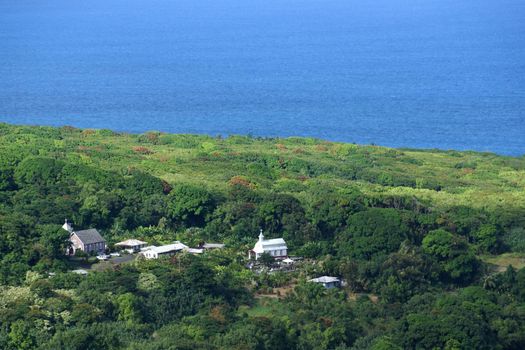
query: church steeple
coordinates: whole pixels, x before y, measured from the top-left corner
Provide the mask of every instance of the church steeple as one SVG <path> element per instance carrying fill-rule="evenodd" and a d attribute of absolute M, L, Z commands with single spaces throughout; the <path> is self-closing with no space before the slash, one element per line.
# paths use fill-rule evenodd
<path fill-rule="evenodd" d="M 61 227 L 65 230 L 71 233 L 73 232 L 73 228 L 70 224 L 66 218 L 65 221 L 65 222 L 63 226 Z"/>
<path fill-rule="evenodd" d="M 260 229 L 259 240 L 260 241 L 262 242 L 264 239 L 263 231 L 264 230 Z"/>

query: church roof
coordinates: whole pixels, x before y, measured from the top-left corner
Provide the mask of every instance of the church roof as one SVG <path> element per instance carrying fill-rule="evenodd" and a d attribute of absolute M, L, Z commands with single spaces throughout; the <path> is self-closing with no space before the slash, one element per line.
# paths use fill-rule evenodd
<path fill-rule="evenodd" d="M 271 239 L 267 240 L 261 239 L 256 243 L 253 249 L 254 252 L 257 253 L 261 254 L 268 251 L 275 250 L 287 250 L 287 246 L 286 243 L 283 238 L 277 238 L 275 239 Z"/>
<path fill-rule="evenodd" d="M 106 242 L 105 241 L 97 230 L 92 228 L 92 229 L 83 230 L 74 232 L 75 235 L 85 244 L 90 244 L 95 243 Z"/>
<path fill-rule="evenodd" d="M 267 247 L 277 245 L 286 245 L 286 244 L 283 238 L 277 238 L 275 239 L 263 240 L 263 246 Z"/>

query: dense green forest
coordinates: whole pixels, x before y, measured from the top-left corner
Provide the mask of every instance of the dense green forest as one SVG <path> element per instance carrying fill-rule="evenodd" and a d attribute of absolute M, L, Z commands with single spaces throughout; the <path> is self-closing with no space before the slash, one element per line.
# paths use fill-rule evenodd
<path fill-rule="evenodd" d="M 255 138 L 247 136 L 214 137 L 150 132 L 138 135 L 101 130 L 0 125 L 0 349 L 482 349 L 525 349 L 525 157 L 506 157 L 488 153 L 384 148 L 331 142 L 305 138 Z M 139 260 L 102 269 L 93 268 L 86 277 L 70 272 L 80 262 L 64 257 L 69 233 L 60 228 L 66 217 L 78 228 L 96 227 L 110 245 L 132 236 L 157 245 L 179 240 L 193 246 L 203 241 L 225 243 L 227 248 L 196 256 L 182 253 L 172 258 L 152 261 Z M 255 273 L 246 268 L 248 250 L 256 242 L 260 227 L 268 237 L 284 237 L 291 254 L 305 259 L 295 272 Z M 341 276 L 347 283 L 343 288 L 327 290 L 306 280 L 321 275 Z"/>

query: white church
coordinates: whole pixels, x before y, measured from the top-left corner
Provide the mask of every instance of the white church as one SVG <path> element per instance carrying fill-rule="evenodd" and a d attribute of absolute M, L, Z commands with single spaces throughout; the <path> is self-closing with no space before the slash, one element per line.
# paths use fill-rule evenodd
<path fill-rule="evenodd" d="M 263 253 L 266 253 L 277 259 L 283 259 L 287 258 L 287 251 L 288 251 L 286 243 L 283 238 L 269 239 L 265 241 L 262 229 L 261 229 L 258 242 L 255 245 L 253 249 L 249 251 L 249 259 L 253 259 L 258 260 Z"/>

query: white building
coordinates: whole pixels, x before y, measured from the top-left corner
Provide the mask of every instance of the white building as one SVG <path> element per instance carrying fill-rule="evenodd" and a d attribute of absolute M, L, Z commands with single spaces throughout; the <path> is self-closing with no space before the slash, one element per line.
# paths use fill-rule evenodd
<path fill-rule="evenodd" d="M 283 238 L 280 238 L 265 240 L 261 229 L 258 242 L 255 245 L 253 249 L 249 251 L 249 257 L 251 260 L 253 256 L 257 261 L 263 253 L 266 253 L 277 259 L 283 259 L 287 257 L 287 251 L 288 251 L 286 243 Z"/>
<path fill-rule="evenodd" d="M 317 283 L 322 284 L 325 288 L 329 289 L 339 287 L 341 286 L 341 282 L 339 278 L 328 276 L 322 276 L 320 277 L 308 280 L 308 282 Z"/>
<path fill-rule="evenodd" d="M 142 241 L 135 239 L 129 239 L 115 244 L 116 247 L 119 247 L 131 253 L 129 254 L 138 252 L 147 245 L 147 242 Z"/>
<path fill-rule="evenodd" d="M 146 259 L 157 259 L 164 256 L 171 256 L 181 251 L 189 249 L 189 247 L 178 241 L 172 244 L 160 246 L 152 246 L 142 252 L 142 253 Z"/>

